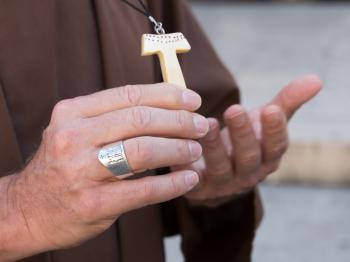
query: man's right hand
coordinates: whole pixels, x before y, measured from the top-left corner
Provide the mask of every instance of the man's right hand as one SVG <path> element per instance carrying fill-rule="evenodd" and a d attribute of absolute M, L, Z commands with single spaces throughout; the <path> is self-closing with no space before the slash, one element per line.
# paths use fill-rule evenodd
<path fill-rule="evenodd" d="M 11 261 L 49 250 L 68 248 L 79 244 L 95 236 L 109 228 L 120 215 L 131 210 L 166 201 L 180 196 L 191 190 L 198 182 L 198 175 L 192 171 L 174 172 L 166 175 L 130 180 L 121 180 L 113 176 L 98 160 L 98 152 L 102 147 L 123 140 L 127 157 L 132 170 L 138 171 L 162 167 L 187 164 L 199 159 L 202 152 L 200 144 L 194 140 L 204 137 L 209 129 L 208 122 L 204 117 L 192 112 L 200 108 L 201 97 L 192 91 L 165 84 L 154 85 L 129 86 L 111 89 L 86 96 L 62 101 L 55 106 L 50 123 L 43 135 L 42 143 L 33 158 L 22 172 L 6 178 L 6 192 L 0 189 L 0 220 L 2 224 L 0 231 L 0 261 Z"/>

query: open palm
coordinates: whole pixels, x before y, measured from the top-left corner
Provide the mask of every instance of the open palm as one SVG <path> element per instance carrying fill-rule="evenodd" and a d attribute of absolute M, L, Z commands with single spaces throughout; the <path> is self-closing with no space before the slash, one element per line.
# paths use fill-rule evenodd
<path fill-rule="evenodd" d="M 270 174 L 277 170 L 282 158 L 288 147 L 288 134 L 287 125 L 292 116 L 300 107 L 311 99 L 320 91 L 322 84 L 317 76 L 310 75 L 293 81 L 288 85 L 269 103 L 249 112 L 239 105 L 234 105 L 228 108 L 224 114 L 225 127 L 221 129 L 217 119 L 209 118 L 210 128 L 209 133 L 200 141 L 203 148 L 203 155 L 201 159 L 188 166 L 179 166 L 173 167 L 174 170 L 191 169 L 197 172 L 200 176 L 200 184 L 185 196 L 194 204 L 209 206 L 218 206 L 253 189 Z"/>

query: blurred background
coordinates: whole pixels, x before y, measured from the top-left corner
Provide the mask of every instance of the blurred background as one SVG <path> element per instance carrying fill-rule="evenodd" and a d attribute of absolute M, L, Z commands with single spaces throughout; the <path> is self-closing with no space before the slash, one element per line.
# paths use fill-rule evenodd
<path fill-rule="evenodd" d="M 284 160 L 281 169 L 262 185 L 261 190 L 265 208 L 265 217 L 257 235 L 253 257 L 255 262 L 281 261 L 286 262 L 345 262 L 350 261 L 350 108 L 350 3 L 330 1 L 244 1 L 198 1 L 191 1 L 195 13 L 216 48 L 219 55 L 234 75 L 241 88 L 243 105 L 249 108 L 265 103 L 292 79 L 310 73 L 315 73 L 320 75 L 325 84 L 324 89 L 318 97 L 302 109 L 294 118 L 290 126 L 291 147 Z M 166 239 L 167 261 L 176 262 L 183 260 L 179 248 L 180 239 L 177 237 Z"/>

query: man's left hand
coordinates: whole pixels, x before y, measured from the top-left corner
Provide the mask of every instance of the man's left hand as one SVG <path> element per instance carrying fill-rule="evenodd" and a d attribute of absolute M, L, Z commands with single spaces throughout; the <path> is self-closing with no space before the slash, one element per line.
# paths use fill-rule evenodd
<path fill-rule="evenodd" d="M 173 167 L 174 170 L 191 169 L 199 174 L 200 184 L 185 196 L 193 205 L 216 207 L 242 195 L 252 190 L 270 174 L 277 170 L 282 158 L 288 147 L 288 134 L 287 125 L 292 116 L 300 107 L 311 99 L 320 91 L 322 84 L 317 76 L 310 75 L 293 81 L 280 92 L 271 102 L 248 113 L 241 105 L 234 105 L 228 108 L 224 114 L 226 127 L 221 130 L 218 120 L 212 118 L 208 120 L 210 124 L 210 130 L 206 137 L 200 140 L 203 148 L 203 157 L 189 166 L 179 166 Z"/>

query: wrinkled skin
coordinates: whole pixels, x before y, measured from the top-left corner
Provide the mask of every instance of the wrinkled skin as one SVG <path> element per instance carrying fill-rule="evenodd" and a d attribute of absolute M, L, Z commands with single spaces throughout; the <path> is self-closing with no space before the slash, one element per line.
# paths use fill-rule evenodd
<path fill-rule="evenodd" d="M 195 92 L 164 84 L 140 86 L 129 86 L 107 90 L 87 96 L 61 101 L 55 106 L 50 123 L 44 132 L 40 147 L 25 169 L 19 173 L 0 180 L 0 224 L 5 226 L 0 227 L 0 261 L 11 261 L 49 250 L 65 248 L 77 245 L 101 233 L 111 226 L 120 215 L 131 210 L 176 198 L 188 192 L 198 183 L 198 175 L 192 171 L 180 171 L 161 176 L 149 177 L 135 180 L 122 180 L 112 175 L 98 160 L 97 156 L 101 147 L 120 141 L 124 141 L 125 150 L 132 170 L 138 171 L 163 167 L 180 163 L 185 164 L 199 159 L 202 153 L 201 145 L 195 140 L 205 137 L 210 126 L 207 119 L 193 112 L 201 106 L 201 98 Z"/>

